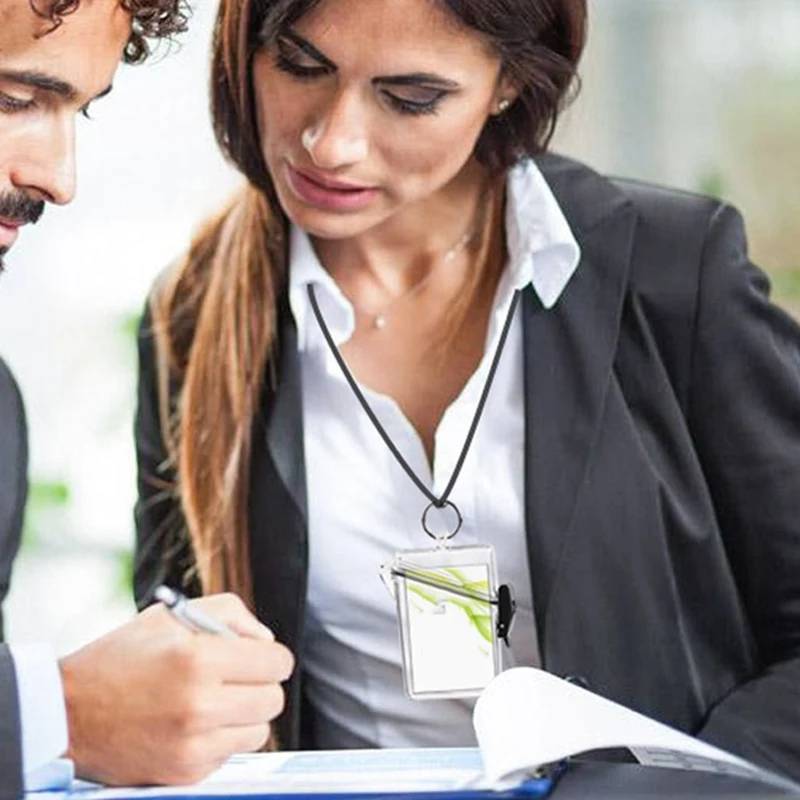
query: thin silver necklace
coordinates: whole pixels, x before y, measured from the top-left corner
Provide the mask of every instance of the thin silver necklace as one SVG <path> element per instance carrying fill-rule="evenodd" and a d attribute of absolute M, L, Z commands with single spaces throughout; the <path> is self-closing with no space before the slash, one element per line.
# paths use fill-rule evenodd
<path fill-rule="evenodd" d="M 474 227 L 463 235 L 428 271 L 424 277 L 405 292 L 389 301 L 379 312 L 369 311 L 358 306 L 350 300 L 353 309 L 356 313 L 371 319 L 371 327 L 377 330 L 382 330 L 387 327 L 389 316 L 393 311 L 395 306 L 408 299 L 423 289 L 429 282 L 440 265 L 452 262 L 467 245 L 476 237 L 478 228 Z"/>

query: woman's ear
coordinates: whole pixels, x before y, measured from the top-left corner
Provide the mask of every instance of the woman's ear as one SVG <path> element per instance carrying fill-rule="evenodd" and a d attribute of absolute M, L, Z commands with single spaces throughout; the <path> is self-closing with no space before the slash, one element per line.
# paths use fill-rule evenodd
<path fill-rule="evenodd" d="M 495 92 L 491 114 L 496 116 L 502 114 L 507 111 L 516 100 L 519 94 L 519 91 L 507 74 L 501 72 Z"/>

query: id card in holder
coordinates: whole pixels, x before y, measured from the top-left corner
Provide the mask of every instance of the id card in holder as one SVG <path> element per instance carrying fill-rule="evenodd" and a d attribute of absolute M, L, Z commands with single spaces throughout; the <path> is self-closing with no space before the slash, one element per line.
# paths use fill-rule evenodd
<path fill-rule="evenodd" d="M 395 597 L 400 628 L 405 690 L 412 700 L 477 696 L 501 668 L 498 628 L 499 609 L 496 565 L 492 546 L 479 546 L 438 548 L 433 550 L 412 550 L 398 552 L 393 561 L 382 568 L 382 576 Z"/>

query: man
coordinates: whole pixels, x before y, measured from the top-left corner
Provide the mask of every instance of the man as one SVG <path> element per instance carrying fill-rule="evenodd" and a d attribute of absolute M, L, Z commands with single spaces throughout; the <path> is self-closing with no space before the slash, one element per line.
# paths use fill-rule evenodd
<path fill-rule="evenodd" d="M 58 662 L 45 646 L 16 647 L 0 644 L 0 800 L 12 800 L 23 792 L 25 775 L 63 754 L 72 759 L 79 775 L 111 783 L 177 783 L 199 779 L 234 752 L 258 749 L 269 736 L 269 723 L 283 708 L 282 682 L 292 671 L 292 657 L 234 596 L 203 597 L 196 605 L 240 633 L 238 639 L 194 633 L 177 623 L 162 606 L 149 609 L 127 624 Z M 36 222 L 48 203 L 65 204 L 75 192 L 74 129 L 76 115 L 109 91 L 119 59 L 136 62 L 148 55 L 148 40 L 178 32 L 186 22 L 180 0 L 0 0 L 0 264 L 24 224 Z M 18 547 L 26 487 L 27 451 L 22 403 L 10 373 L 0 361 L 0 601 L 7 590 L 11 562 Z"/>

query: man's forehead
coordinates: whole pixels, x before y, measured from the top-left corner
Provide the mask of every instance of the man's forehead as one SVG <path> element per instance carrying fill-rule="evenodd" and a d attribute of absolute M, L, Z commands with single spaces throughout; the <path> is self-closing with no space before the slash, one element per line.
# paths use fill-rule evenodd
<path fill-rule="evenodd" d="M 36 13 L 29 0 L 0 0 L 0 70 L 37 73 L 51 76 L 74 86 L 79 93 L 92 96 L 101 91 L 110 83 L 130 34 L 130 17 L 117 0 L 81 0 L 76 10 L 65 16 L 60 26 L 54 27 L 53 22 Z"/>
<path fill-rule="evenodd" d="M 38 35 L 46 31 L 47 21 L 35 13 L 29 0 L 3 0 L 0 4 L 0 57 L 13 55 L 26 42 L 30 43 Z"/>

